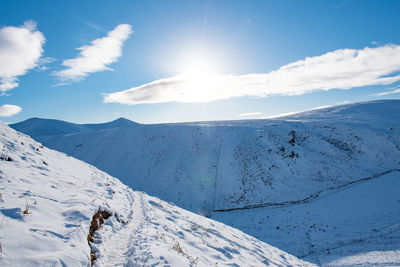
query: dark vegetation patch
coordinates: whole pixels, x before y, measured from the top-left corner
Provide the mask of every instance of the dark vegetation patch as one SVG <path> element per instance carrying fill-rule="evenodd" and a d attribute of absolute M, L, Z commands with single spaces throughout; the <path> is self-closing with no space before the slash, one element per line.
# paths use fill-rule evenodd
<path fill-rule="evenodd" d="M 291 139 L 289 140 L 289 144 L 292 146 L 296 145 L 295 144 L 295 131 L 292 130 L 290 134 L 291 135 Z"/>
<path fill-rule="evenodd" d="M 96 254 L 92 248 L 91 243 L 94 242 L 94 233 L 104 224 L 104 220 L 108 219 L 112 214 L 108 211 L 99 209 L 93 216 L 92 219 L 87 238 L 89 246 L 91 249 L 90 253 L 91 261 L 91 266 L 93 266 L 94 262 L 97 258 Z"/>
<path fill-rule="evenodd" d="M 340 150 L 346 152 L 350 155 L 354 153 L 356 147 L 354 145 L 348 144 L 349 143 L 337 139 L 331 138 L 326 138 L 325 141 L 327 141 L 327 142 L 335 147 Z"/>
<path fill-rule="evenodd" d="M 5 161 L 13 161 L 13 159 L 12 158 L 8 156 L 9 157 L 5 156 L 0 156 L 0 160 Z"/>

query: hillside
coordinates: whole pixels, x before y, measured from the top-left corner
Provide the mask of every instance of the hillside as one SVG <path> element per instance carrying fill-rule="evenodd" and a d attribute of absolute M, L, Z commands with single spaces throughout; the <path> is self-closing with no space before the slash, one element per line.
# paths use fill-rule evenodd
<path fill-rule="evenodd" d="M 398 203 L 400 150 L 400 100 L 386 100 L 345 105 L 310 111 L 271 120 L 232 121 L 147 125 L 134 124 L 121 127 L 117 125 L 95 128 L 73 125 L 75 130 L 65 133 L 53 133 L 63 131 L 50 120 L 28 120 L 11 126 L 16 129 L 30 135 L 47 146 L 64 152 L 94 165 L 118 178 L 129 186 L 175 203 L 179 206 L 209 216 L 246 232 L 259 239 L 318 264 L 369 264 L 373 258 L 378 259 L 371 265 L 398 264 L 400 243 L 399 237 L 400 209 Z"/>
<path fill-rule="evenodd" d="M 399 167 L 400 149 L 400 118 L 395 114 L 400 114 L 400 101 L 379 101 L 341 106 L 308 112 L 273 120 L 206 122 L 179 124 L 142 125 L 125 123 L 122 127 L 116 121 L 91 127 L 52 120 L 33 119 L 10 126 L 27 134 L 49 147 L 61 151 L 92 164 L 118 178 L 129 186 L 149 193 L 193 211 L 203 210 L 209 211 L 242 208 L 248 206 L 272 203 L 278 203 L 306 198 L 316 192 Z"/>
<path fill-rule="evenodd" d="M 192 213 L 140 192 L 133 191 L 118 180 L 83 162 L 47 148 L 3 124 L 0 124 L 0 143 L 2 147 L 0 158 L 0 266 L 91 266 L 91 258 L 96 266 L 151 266 L 161 265 L 186 266 L 208 266 L 216 264 L 219 266 L 246 265 L 298 266 L 311 265 L 299 259 L 230 227 Z"/>

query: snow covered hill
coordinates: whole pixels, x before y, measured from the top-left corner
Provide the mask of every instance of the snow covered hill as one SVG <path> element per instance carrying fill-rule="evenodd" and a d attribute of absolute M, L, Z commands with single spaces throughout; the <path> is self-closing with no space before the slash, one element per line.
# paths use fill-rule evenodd
<path fill-rule="evenodd" d="M 59 121 L 39 119 L 32 119 L 10 126 L 29 135 L 49 147 L 66 153 L 91 164 L 111 174 L 130 186 L 175 203 L 192 211 L 211 211 L 243 208 L 272 203 L 281 203 L 304 199 L 317 192 L 399 167 L 400 149 L 400 115 L 400 100 L 370 102 L 341 106 L 308 112 L 273 120 L 209 122 L 178 124 L 141 125 L 121 119 L 107 124 L 93 125 L 77 125 Z"/>
<path fill-rule="evenodd" d="M 314 263 L 331 266 L 353 266 L 359 264 L 363 266 L 400 266 L 400 168 L 347 186 L 322 192 L 314 198 L 304 202 L 282 205 L 277 205 L 261 208 L 212 213 L 212 218 L 242 230 L 247 233 L 278 247 L 283 248 L 290 253 Z"/>
<path fill-rule="evenodd" d="M 384 100 L 338 106 L 301 113 L 271 120 L 230 121 L 148 125 L 141 125 L 122 119 L 106 124 L 94 125 L 77 125 L 59 121 L 40 119 L 32 119 L 10 126 L 29 135 L 48 146 L 83 160 L 111 174 L 130 186 L 174 203 L 189 210 L 196 211 L 238 228 L 268 243 L 317 263 L 335 264 L 348 258 L 351 266 L 356 262 L 366 264 L 377 251 L 385 251 L 374 264 L 398 264 L 400 244 L 398 226 L 400 220 L 398 198 L 395 190 L 399 190 L 400 146 L 400 100 Z M 343 204 L 342 199 L 349 200 Z"/>
<path fill-rule="evenodd" d="M 0 232 L 0 266 L 90 266 L 93 259 L 95 265 L 105 266 L 251 266 L 271 265 L 276 266 L 301 266 L 312 265 L 230 227 L 181 209 L 173 205 L 142 193 L 133 191 L 118 180 L 81 161 L 49 149 L 3 124 L 0 124 Z"/>

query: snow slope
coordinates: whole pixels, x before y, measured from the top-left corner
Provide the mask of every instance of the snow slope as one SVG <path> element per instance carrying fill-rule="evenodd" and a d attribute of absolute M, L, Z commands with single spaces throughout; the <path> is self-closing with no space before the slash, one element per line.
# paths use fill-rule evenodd
<path fill-rule="evenodd" d="M 211 218 L 223 222 L 268 242 L 300 257 L 320 265 L 337 266 L 347 265 L 352 266 L 357 262 L 365 266 L 369 264 L 373 266 L 383 265 L 400 266 L 400 168 L 379 176 L 343 187 L 322 192 L 315 198 L 303 203 L 296 204 L 278 205 L 262 208 L 212 213 Z"/>
<path fill-rule="evenodd" d="M 96 266 L 154 266 L 158 265 L 187 266 L 209 266 L 215 264 L 219 266 L 269 265 L 278 266 L 299 266 L 312 265 L 230 227 L 192 213 L 140 192 L 134 192 L 118 180 L 81 161 L 49 149 L 3 124 L 0 124 L 0 194 L 0 266 L 91 266 L 90 256 L 91 250 L 97 254 Z M 90 248 L 88 241 L 88 235 L 92 217 L 99 209 L 108 211 L 111 215 L 94 235 Z"/>
<path fill-rule="evenodd" d="M 61 151 L 92 164 L 118 178 L 129 186 L 133 187 L 177 204 L 192 211 L 204 210 L 208 211 L 241 208 L 248 206 L 304 199 L 315 192 L 395 168 L 399 167 L 400 149 L 400 115 L 400 100 L 390 100 L 348 105 L 313 111 L 273 120 L 210 122 L 175 124 L 143 125 L 132 123 L 118 124 L 122 119 L 95 127 L 91 127 L 52 120 L 32 119 L 10 126 L 31 136 L 49 147 Z"/>
<path fill-rule="evenodd" d="M 399 208 L 396 191 L 400 189 L 398 183 L 400 163 L 400 100 L 383 100 L 345 105 L 310 111 L 271 120 L 232 121 L 150 125 L 130 124 L 103 124 L 96 129 L 81 125 L 74 125 L 75 129 L 65 133 L 60 133 L 64 129 L 50 120 L 36 119 L 11 125 L 16 129 L 28 134 L 48 146 L 84 160 L 113 175 L 128 185 L 193 211 L 199 211 L 289 252 L 317 263 L 340 262 L 347 258 L 367 265 L 371 258 L 364 253 L 387 255 L 388 263 L 399 257 L 399 232 L 396 227 L 400 222 Z M 376 182 L 381 189 L 379 194 L 374 192 Z M 386 264 L 383 256 L 375 264 Z M 345 196 L 348 200 L 347 204 L 339 201 Z M 370 201 L 365 200 L 353 196 L 362 195 Z M 353 242 L 359 235 L 363 241 Z"/>

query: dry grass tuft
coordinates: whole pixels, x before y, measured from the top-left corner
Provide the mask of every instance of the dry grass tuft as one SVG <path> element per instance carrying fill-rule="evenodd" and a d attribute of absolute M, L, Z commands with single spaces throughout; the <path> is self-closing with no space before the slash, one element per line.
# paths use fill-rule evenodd
<path fill-rule="evenodd" d="M 178 241 L 176 241 L 173 246 L 172 249 L 178 252 L 178 254 L 181 254 L 187 258 L 190 262 L 191 266 L 197 267 L 196 266 L 198 265 L 199 257 L 197 257 L 195 258 L 188 254 L 185 248 L 180 245 Z"/>
<path fill-rule="evenodd" d="M 24 211 L 23 210 L 23 215 L 28 215 L 29 213 L 29 205 L 30 204 L 26 203 L 26 207 Z"/>
<path fill-rule="evenodd" d="M 96 254 L 95 253 L 92 249 L 91 244 L 94 240 L 94 233 L 104 224 L 104 220 L 108 219 L 112 214 L 108 211 L 99 209 L 93 216 L 92 218 L 91 225 L 89 229 L 89 233 L 87 237 L 88 243 L 91 249 L 90 254 L 91 262 L 91 266 L 93 266 L 94 262 L 97 258 Z"/>

